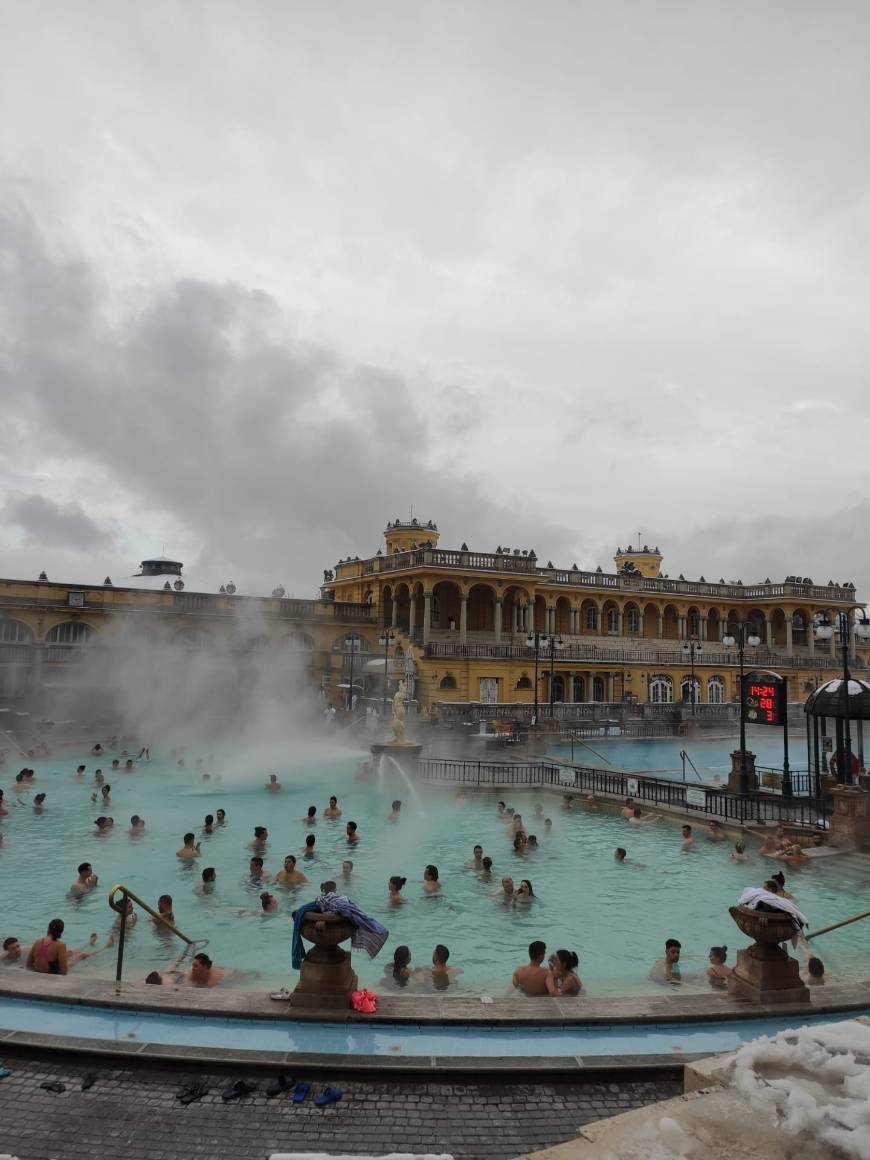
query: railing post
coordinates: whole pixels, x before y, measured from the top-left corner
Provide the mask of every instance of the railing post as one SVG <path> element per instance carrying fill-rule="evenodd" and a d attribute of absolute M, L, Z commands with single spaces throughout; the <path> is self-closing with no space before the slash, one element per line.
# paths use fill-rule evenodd
<path fill-rule="evenodd" d="M 118 943 L 118 950 L 116 966 L 116 984 L 120 984 L 122 978 L 123 960 L 125 941 L 127 909 L 128 895 L 123 891 L 122 898 L 122 907 L 120 913 L 120 927 Z"/>

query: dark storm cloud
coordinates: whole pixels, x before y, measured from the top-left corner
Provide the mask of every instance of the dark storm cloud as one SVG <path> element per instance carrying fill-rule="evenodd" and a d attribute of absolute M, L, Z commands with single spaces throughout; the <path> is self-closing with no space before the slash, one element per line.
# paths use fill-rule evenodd
<path fill-rule="evenodd" d="M 310 590 L 339 555 L 374 553 L 386 520 L 414 513 L 456 529 L 457 537 L 493 550 L 493 528 L 504 528 L 503 538 L 532 545 L 569 539 L 559 529 L 506 512 L 482 496 L 478 481 L 462 471 L 440 471 L 427 465 L 429 442 L 439 431 L 439 416 L 419 412 L 402 377 L 378 367 L 349 365 L 327 348 L 293 341 L 273 298 L 235 284 L 214 285 L 188 278 L 151 292 L 135 314 L 109 322 L 97 277 L 77 256 L 50 253 L 33 221 L 21 210 L 0 219 L 0 288 L 5 334 L 0 390 L 6 399 L 16 396 L 18 417 L 43 452 L 66 457 L 105 473 L 119 488 L 119 502 L 134 507 L 126 522 L 134 527 L 139 506 L 165 511 L 204 542 L 200 562 L 209 571 L 228 569 L 249 583 L 270 584 L 282 580 Z M 14 498 L 6 507 L 6 519 L 23 527 L 29 540 L 83 548 L 108 540 L 76 505 L 62 509 L 37 496 Z M 454 424 L 463 407 L 458 388 L 451 389 L 448 424 Z"/>
<path fill-rule="evenodd" d="M 0 511 L 0 522 L 20 528 L 26 544 L 38 546 L 49 545 L 77 550 L 86 550 L 111 546 L 112 535 L 102 528 L 74 501 L 64 506 L 37 494 L 10 496 Z"/>

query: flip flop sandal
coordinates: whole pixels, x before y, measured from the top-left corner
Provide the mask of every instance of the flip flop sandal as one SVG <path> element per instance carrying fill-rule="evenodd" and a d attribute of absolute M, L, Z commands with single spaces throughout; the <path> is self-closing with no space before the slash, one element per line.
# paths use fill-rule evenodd
<path fill-rule="evenodd" d="M 40 1084 L 40 1088 L 55 1093 L 62 1093 L 66 1091 L 66 1086 L 62 1083 L 58 1081 L 46 1081 Z"/>
<path fill-rule="evenodd" d="M 267 1097 L 272 1098 L 281 1095 L 290 1090 L 293 1086 L 293 1081 L 292 1077 L 288 1077 L 282 1072 L 269 1086 L 266 1090 Z"/>
<path fill-rule="evenodd" d="M 209 1089 L 204 1083 L 199 1082 L 195 1082 L 183 1086 L 176 1094 L 176 1098 L 182 1105 L 186 1106 L 193 1102 L 202 1098 L 207 1094 Z"/>
<path fill-rule="evenodd" d="M 222 1098 L 225 1102 L 229 1102 L 249 1094 L 257 1090 L 257 1084 L 246 1080 L 239 1080 L 223 1091 Z"/>
<path fill-rule="evenodd" d="M 285 1002 L 290 1000 L 293 993 L 284 987 L 282 987 L 277 991 L 270 993 L 270 999 L 274 1001 L 280 1001 Z"/>
<path fill-rule="evenodd" d="M 297 1104 L 303 1102 L 310 1091 L 311 1084 L 303 1081 L 300 1081 L 293 1087 L 292 1102 Z"/>
<path fill-rule="evenodd" d="M 337 1101 L 341 1100 L 343 1096 L 343 1091 L 338 1088 L 327 1086 L 321 1095 L 317 1096 L 313 1101 L 315 1105 L 321 1107 Z"/>

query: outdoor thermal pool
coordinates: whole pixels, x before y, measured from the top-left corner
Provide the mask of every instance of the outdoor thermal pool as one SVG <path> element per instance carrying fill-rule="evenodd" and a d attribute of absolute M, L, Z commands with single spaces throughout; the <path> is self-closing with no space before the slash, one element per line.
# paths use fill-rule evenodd
<path fill-rule="evenodd" d="M 760 883 L 778 863 L 755 856 L 748 866 L 730 861 L 731 842 L 709 845 L 699 824 L 698 850 L 681 854 L 679 826 L 673 819 L 636 827 L 612 813 L 563 813 L 558 792 L 505 794 L 541 843 L 538 852 L 517 856 L 496 813 L 497 794 L 465 796 L 421 785 L 414 793 L 395 770 L 379 783 L 354 779 L 360 755 L 330 757 L 239 773 L 216 762 L 206 783 L 194 763 L 208 754 L 186 753 L 182 771 L 169 758 L 138 765 L 134 774 L 108 773 L 112 753 L 99 760 L 77 753 L 30 762 L 38 776 L 14 809 L 13 768 L 0 774 L 10 815 L 1 819 L 0 878 L 4 900 L 1 939 L 13 934 L 26 943 L 43 934 L 50 918 L 63 917 L 67 946 L 80 946 L 94 930 L 104 939 L 114 917 L 107 904 L 108 887 L 121 881 L 153 905 L 162 893 L 172 894 L 177 926 L 193 939 L 207 939 L 215 964 L 251 972 L 236 982 L 249 989 L 296 983 L 290 964 L 291 908 L 315 897 L 320 881 L 330 878 L 391 930 L 390 940 L 375 961 L 355 952 L 353 962 L 363 984 L 378 987 L 395 947 L 404 942 L 413 950 L 412 966 L 428 965 L 436 942 L 448 945 L 461 990 L 499 995 L 509 991 L 511 973 L 534 938 L 579 952 L 581 977 L 589 994 L 640 994 L 655 988 L 646 975 L 668 936 L 682 940 L 685 986 L 703 971 L 710 945 L 728 944 L 730 963 L 744 940 L 727 913 L 743 886 Z M 870 858 L 854 854 L 825 857 L 800 870 L 783 866 L 789 888 L 815 928 L 866 908 Z M 248 869 L 254 825 L 269 827 L 265 867 L 277 873 L 286 853 L 294 853 L 312 885 L 291 892 L 279 889 L 280 913 L 264 917 Z M 834 982 L 865 978 L 870 945 L 870 924 L 856 924 L 821 938 L 816 947 Z M 127 939 L 124 976 L 135 980 L 168 963 L 180 948 L 172 935 L 158 932 L 144 913 Z M 531 880 L 536 898 L 529 906 L 506 906 L 494 896 L 502 874 Z M 92 861 L 100 886 L 79 902 L 66 895 L 79 862 Z M 74 969 L 78 977 L 113 975 L 114 953 L 108 952 Z M 318 808 L 316 860 L 303 859 L 307 806 Z M 478 841 L 495 863 L 491 882 L 465 866 Z M 175 858 L 188 829 L 201 836 L 202 855 L 192 866 Z M 90 801 L 98 764 L 112 784 L 110 808 Z M 387 879 L 395 873 L 407 877 L 404 906 L 387 907 Z M 442 894 L 425 896 L 421 880 L 426 863 L 438 865 Z M 217 868 L 217 890 L 207 897 L 195 892 L 204 866 Z M 211 835 L 201 835 L 204 815 L 225 809 L 228 824 Z M 332 822 L 319 817 L 332 792 L 338 796 L 343 818 Z M 115 827 L 107 836 L 96 835 L 93 820 L 102 813 L 114 815 Z M 361 840 L 352 849 L 344 838 L 346 820 L 357 820 Z M 140 837 L 127 833 L 134 812 L 147 820 Z M 553 823 L 551 832 L 532 817 L 538 801 Z M 348 857 L 355 863 L 350 883 L 341 883 L 341 862 Z M 612 857 L 615 846 L 624 846 L 633 865 L 618 865 Z M 45 813 L 35 814 L 31 799 L 39 791 L 47 793 Z M 385 820 L 395 797 L 403 802 L 398 824 Z M 263 787 L 274 772 L 284 787 L 275 795 Z M 88 767 L 83 781 L 72 776 L 79 761 Z"/>

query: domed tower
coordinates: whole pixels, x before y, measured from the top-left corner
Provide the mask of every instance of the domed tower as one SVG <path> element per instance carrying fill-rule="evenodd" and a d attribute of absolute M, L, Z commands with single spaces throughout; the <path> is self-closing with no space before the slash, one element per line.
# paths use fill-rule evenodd
<path fill-rule="evenodd" d="M 398 518 L 393 522 L 388 522 L 384 534 L 386 543 L 385 554 L 391 555 L 397 552 L 409 551 L 417 548 L 437 546 L 439 534 L 436 524 L 431 521 L 423 522 L 413 518 L 404 521 Z"/>
<path fill-rule="evenodd" d="M 629 547 L 624 550 L 618 547 L 614 559 L 617 572 L 637 573 L 646 577 L 660 577 L 661 571 L 662 555 L 657 547 L 651 548 L 645 544 L 641 550 L 640 546 L 636 549 Z"/>

